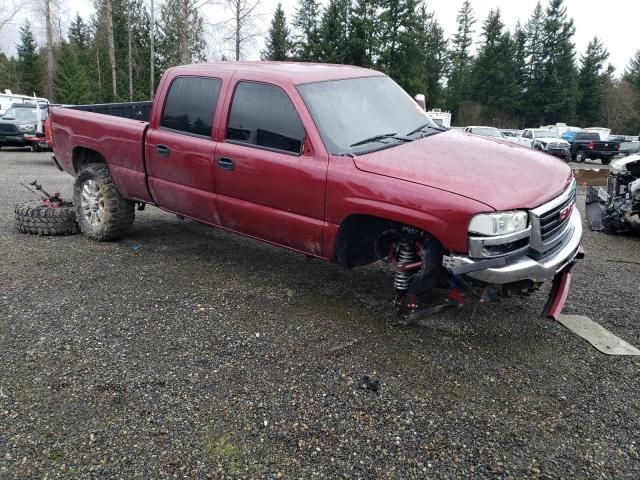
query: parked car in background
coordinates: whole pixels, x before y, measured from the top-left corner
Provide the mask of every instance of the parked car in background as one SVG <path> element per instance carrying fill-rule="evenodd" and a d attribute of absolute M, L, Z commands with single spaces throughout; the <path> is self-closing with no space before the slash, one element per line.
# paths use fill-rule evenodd
<path fill-rule="evenodd" d="M 36 100 L 38 104 L 42 107 L 44 107 L 49 104 L 48 99 L 39 97 L 35 98 L 32 96 L 17 94 L 12 93 L 8 88 L 4 93 L 0 93 L 0 117 L 10 108 L 16 104 L 20 104 L 25 103 L 34 104 Z"/>
<path fill-rule="evenodd" d="M 611 140 L 601 141 L 599 133 L 583 131 L 577 133 L 571 142 L 571 156 L 576 162 L 581 163 L 587 159 L 599 159 L 603 165 L 608 165 L 611 161 L 611 159 L 621 153 L 621 145 L 619 141 Z"/>
<path fill-rule="evenodd" d="M 522 130 L 507 129 L 501 129 L 500 131 L 503 135 L 504 137 L 515 138 L 520 136 L 522 132 Z"/>
<path fill-rule="evenodd" d="M 41 107 L 34 104 L 20 103 L 11 106 L 0 118 L 0 147 L 6 146 L 17 147 L 29 147 L 35 151 L 47 149 L 44 127 L 44 122 L 48 117 L 48 105 Z"/>
<path fill-rule="evenodd" d="M 501 138 L 505 138 L 501 131 L 496 128 L 492 127 L 480 126 L 467 126 L 464 130 L 465 132 L 477 135 L 488 137 Z"/>
<path fill-rule="evenodd" d="M 382 73 L 363 68 L 315 64 L 266 62 L 223 62 L 168 68 L 160 83 L 149 113 L 138 119 L 123 118 L 119 106 L 101 105 L 88 112 L 78 108 L 54 108 L 51 117 L 55 164 L 75 177 L 74 203 L 81 232 L 95 240 L 110 240 L 121 236 L 134 221 L 135 205 L 152 204 L 170 212 L 352 268 L 383 259 L 394 273 L 395 310 L 400 317 L 417 311 L 418 294 L 433 293 L 432 287 L 445 285 L 451 298 L 482 298 L 489 288 L 493 295 L 529 292 L 554 279 L 546 315 L 557 317 L 568 292 L 571 265 L 581 256 L 582 221 L 575 205 L 576 183 L 571 168 L 542 154 L 438 127 L 395 82 Z"/>
<path fill-rule="evenodd" d="M 556 133 L 547 129 L 524 129 L 520 136 L 512 139 L 507 139 L 524 146 L 558 157 L 569 163 L 571 159 L 570 144 Z"/>
<path fill-rule="evenodd" d="M 629 155 L 633 154 L 640 153 L 640 142 L 638 136 L 622 135 L 610 135 L 609 140 L 618 141 L 620 142 L 620 153 L 623 155 Z"/>

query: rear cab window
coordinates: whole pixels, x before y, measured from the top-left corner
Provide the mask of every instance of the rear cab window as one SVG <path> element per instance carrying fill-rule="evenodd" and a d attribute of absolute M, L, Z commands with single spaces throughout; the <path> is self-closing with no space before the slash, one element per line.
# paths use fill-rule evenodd
<path fill-rule="evenodd" d="M 275 85 L 250 81 L 240 81 L 236 86 L 230 108 L 226 139 L 230 143 L 241 144 L 253 147 L 300 155 L 303 148 L 305 137 L 304 127 L 292 101 L 284 90 Z"/>
<path fill-rule="evenodd" d="M 160 128 L 178 133 L 211 138 L 214 115 L 222 83 L 220 79 L 200 77 L 176 77 L 172 83 L 167 94 L 160 122 Z"/>
<path fill-rule="evenodd" d="M 595 133 L 578 133 L 575 138 L 577 140 L 599 141 L 600 139 L 599 135 Z"/>

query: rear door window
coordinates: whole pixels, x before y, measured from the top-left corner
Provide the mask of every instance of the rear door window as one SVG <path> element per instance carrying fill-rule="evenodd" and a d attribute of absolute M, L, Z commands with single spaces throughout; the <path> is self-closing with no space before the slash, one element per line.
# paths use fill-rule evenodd
<path fill-rule="evenodd" d="M 300 154 L 304 143 L 305 133 L 303 125 L 297 112 L 289 96 L 280 88 L 275 85 L 246 81 L 237 83 L 230 111 L 226 139 L 232 143 L 240 143 L 263 148 L 293 153 Z"/>
<path fill-rule="evenodd" d="M 192 135 L 211 137 L 213 119 L 221 86 L 221 80 L 212 78 L 194 77 L 178 77 L 172 82 L 166 99 L 160 124 L 161 128 Z"/>

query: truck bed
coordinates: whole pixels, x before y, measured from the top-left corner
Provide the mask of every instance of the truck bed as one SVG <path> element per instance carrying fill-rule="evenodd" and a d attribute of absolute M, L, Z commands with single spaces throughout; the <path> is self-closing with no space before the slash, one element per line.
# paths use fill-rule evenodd
<path fill-rule="evenodd" d="M 51 110 L 51 125 L 57 161 L 64 170 L 73 175 L 77 173 L 74 160 L 83 154 L 85 148 L 99 153 L 104 159 L 108 159 L 118 190 L 126 197 L 146 202 L 153 201 L 147 188 L 144 143 L 150 108 L 150 102 L 140 102 L 133 104 L 112 104 L 59 107 Z M 140 117 L 144 120 L 128 118 L 128 116 Z"/>
<path fill-rule="evenodd" d="M 119 117 L 148 122 L 153 102 L 149 101 L 144 102 L 137 102 L 115 103 L 80 105 L 69 107 L 71 109 L 84 111 Z"/>

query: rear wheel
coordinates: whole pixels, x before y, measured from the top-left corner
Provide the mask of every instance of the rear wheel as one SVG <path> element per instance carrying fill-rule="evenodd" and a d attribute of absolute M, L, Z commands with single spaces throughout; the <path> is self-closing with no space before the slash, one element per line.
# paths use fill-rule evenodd
<path fill-rule="evenodd" d="M 611 163 L 611 159 L 609 158 L 602 158 L 601 161 L 602 165 L 609 165 Z"/>
<path fill-rule="evenodd" d="M 575 157 L 575 161 L 578 163 L 582 163 L 585 161 L 586 157 L 585 152 L 582 150 L 578 150 L 576 153 Z"/>
<path fill-rule="evenodd" d="M 103 241 L 114 240 L 122 236 L 134 221 L 134 203 L 122 197 L 113 182 L 108 166 L 101 164 L 90 164 L 80 168 L 74 186 L 74 203 L 76 210 L 76 217 L 81 231 L 92 240 Z"/>

